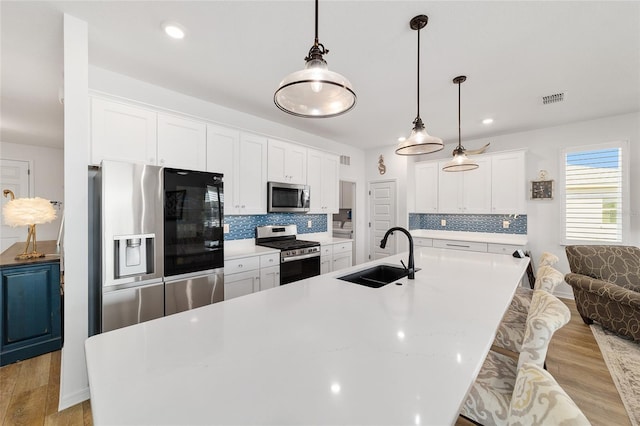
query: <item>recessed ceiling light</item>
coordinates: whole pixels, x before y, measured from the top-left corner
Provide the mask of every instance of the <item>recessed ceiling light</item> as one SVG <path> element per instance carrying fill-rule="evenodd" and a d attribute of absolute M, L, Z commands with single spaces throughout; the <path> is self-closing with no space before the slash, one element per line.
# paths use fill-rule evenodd
<path fill-rule="evenodd" d="M 494 120 L 491 118 L 487 118 L 483 120 L 482 119 L 482 123 L 486 125 L 493 123 Z"/>
<path fill-rule="evenodd" d="M 174 22 L 164 22 L 161 26 L 167 35 L 175 39 L 183 39 L 185 35 L 185 32 L 182 26 Z"/>

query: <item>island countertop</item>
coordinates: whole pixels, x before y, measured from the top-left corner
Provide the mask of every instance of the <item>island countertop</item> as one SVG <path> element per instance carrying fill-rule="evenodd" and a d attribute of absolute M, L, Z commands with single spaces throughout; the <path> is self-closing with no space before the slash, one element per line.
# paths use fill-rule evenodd
<path fill-rule="evenodd" d="M 411 281 L 406 278 L 376 289 L 342 281 L 336 278 L 378 263 L 406 264 L 406 253 L 136 325 L 91 337 L 85 343 L 94 424 L 438 424 L 454 424 L 460 407 L 491 346 L 498 325 L 528 264 L 528 258 L 519 259 L 504 255 L 419 247 L 415 254 L 416 267 L 422 268 Z"/>

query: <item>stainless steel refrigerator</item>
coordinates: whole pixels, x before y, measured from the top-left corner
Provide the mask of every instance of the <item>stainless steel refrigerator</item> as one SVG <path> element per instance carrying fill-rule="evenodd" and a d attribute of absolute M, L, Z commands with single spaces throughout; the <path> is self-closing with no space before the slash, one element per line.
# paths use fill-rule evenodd
<path fill-rule="evenodd" d="M 89 172 L 90 186 L 89 306 L 90 335 L 115 329 L 224 300 L 223 266 L 223 192 L 222 175 L 217 174 L 111 161 L 104 161 L 99 169 Z"/>

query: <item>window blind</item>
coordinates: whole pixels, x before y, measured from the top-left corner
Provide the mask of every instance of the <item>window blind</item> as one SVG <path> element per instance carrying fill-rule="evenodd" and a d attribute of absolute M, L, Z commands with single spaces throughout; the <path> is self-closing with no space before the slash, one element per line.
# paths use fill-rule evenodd
<path fill-rule="evenodd" d="M 622 221 L 623 187 L 622 152 L 621 148 L 600 149 L 577 151 L 565 153 L 565 239 L 570 240 L 577 240 L 609 243 L 622 241 Z"/>

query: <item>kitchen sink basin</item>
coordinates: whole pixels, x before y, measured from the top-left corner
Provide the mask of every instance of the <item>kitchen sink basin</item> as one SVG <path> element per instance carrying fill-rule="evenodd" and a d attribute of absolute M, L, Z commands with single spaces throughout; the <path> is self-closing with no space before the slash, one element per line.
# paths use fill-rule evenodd
<path fill-rule="evenodd" d="M 409 275 L 409 271 L 402 267 L 386 264 L 382 264 L 339 277 L 338 279 L 374 288 L 378 288 Z M 416 271 L 420 269 L 417 267 Z"/>

